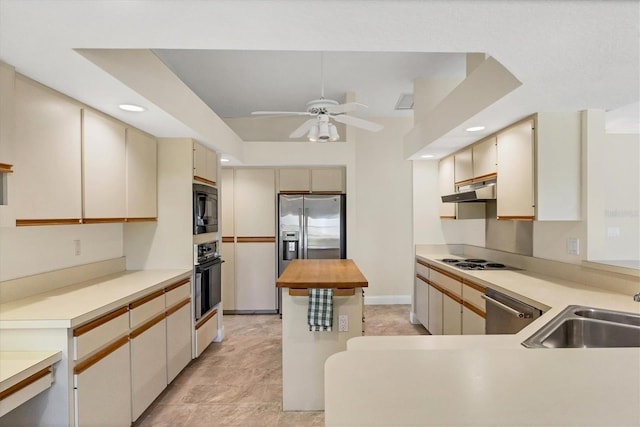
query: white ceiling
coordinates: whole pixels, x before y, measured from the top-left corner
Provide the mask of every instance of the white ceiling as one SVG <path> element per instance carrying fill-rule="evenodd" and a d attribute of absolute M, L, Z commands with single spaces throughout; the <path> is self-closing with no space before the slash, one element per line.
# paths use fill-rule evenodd
<path fill-rule="evenodd" d="M 326 51 L 326 96 L 339 98 L 347 90 L 353 90 L 358 100 L 372 106 L 366 115 L 393 114 L 388 108 L 419 73 L 443 76 L 459 72 L 463 52 L 484 52 L 500 61 L 523 85 L 426 148 L 422 152 L 449 152 L 482 136 L 469 136 L 459 129 L 468 124 L 483 123 L 487 134 L 536 111 L 574 111 L 586 109 L 617 109 L 633 104 L 615 117 L 616 127 L 637 132 L 640 83 L 640 4 L 639 0 L 579 1 L 412 0 L 342 1 L 238 0 L 90 1 L 58 0 L 0 0 L 0 59 L 16 67 L 17 71 L 157 136 L 180 136 L 202 138 L 198 133 L 77 53 L 74 49 L 153 49 L 221 116 L 238 116 L 255 109 L 304 109 L 304 104 L 319 95 L 319 68 L 308 63 L 319 62 L 318 51 Z M 143 114 L 133 115 L 116 109 L 121 102 L 141 103 L 149 109 Z M 458 53 L 453 58 L 427 53 Z M 204 140 L 214 149 L 217 141 Z"/>

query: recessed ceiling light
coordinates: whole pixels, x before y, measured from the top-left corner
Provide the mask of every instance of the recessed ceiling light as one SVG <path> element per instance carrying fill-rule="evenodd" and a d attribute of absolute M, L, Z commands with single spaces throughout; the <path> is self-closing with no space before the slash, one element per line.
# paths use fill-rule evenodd
<path fill-rule="evenodd" d="M 475 132 L 480 131 L 485 129 L 485 126 L 475 126 L 464 129 L 468 132 Z"/>
<path fill-rule="evenodd" d="M 145 108 L 137 105 L 131 104 L 121 104 L 120 103 L 119 108 L 125 111 L 132 112 L 142 112 L 146 110 Z"/>
<path fill-rule="evenodd" d="M 225 158 L 221 158 L 221 162 L 229 162 L 230 160 Z"/>
<path fill-rule="evenodd" d="M 426 155 L 421 155 L 421 158 L 425 158 L 425 159 L 429 158 L 433 158 L 435 156 L 430 154 L 424 154 Z"/>

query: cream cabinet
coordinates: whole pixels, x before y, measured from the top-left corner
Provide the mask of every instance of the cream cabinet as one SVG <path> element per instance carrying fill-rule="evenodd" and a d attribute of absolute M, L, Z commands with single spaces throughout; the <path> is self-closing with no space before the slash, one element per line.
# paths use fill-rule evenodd
<path fill-rule="evenodd" d="M 235 310 L 242 311 L 274 311 L 277 306 L 277 291 L 275 286 L 276 276 L 276 242 L 243 242 L 236 243 L 235 260 L 236 267 L 235 276 Z"/>
<path fill-rule="evenodd" d="M 307 168 L 287 168 L 278 170 L 278 190 L 282 193 L 290 192 L 295 193 L 307 193 L 311 191 L 311 171 Z"/>
<path fill-rule="evenodd" d="M 469 281 L 463 278 L 462 295 L 462 334 L 467 335 L 480 335 L 485 334 L 485 326 L 486 308 L 485 301 L 482 297 L 485 293 L 485 287 Z"/>
<path fill-rule="evenodd" d="M 526 120 L 497 134 L 497 172 L 498 176 L 497 191 L 497 219 L 517 219 L 532 220 L 535 214 L 534 197 L 534 133 L 532 120 Z"/>
<path fill-rule="evenodd" d="M 132 423 L 131 412 L 131 382 L 129 342 L 126 338 L 117 342 L 107 350 L 107 354 L 94 363 L 77 366 L 74 372 L 74 393 L 76 409 L 76 426 L 103 426 L 107 424 L 111 426 L 128 426 Z"/>
<path fill-rule="evenodd" d="M 191 361 L 192 349 L 191 309 L 190 300 L 186 300 L 186 304 L 180 304 L 167 310 L 166 325 L 166 339 L 167 345 L 166 349 L 167 365 L 167 384 L 172 382 L 177 376 L 188 364 Z"/>
<path fill-rule="evenodd" d="M 474 178 L 473 163 L 473 153 L 471 148 L 468 148 L 454 155 L 454 172 L 455 180 L 454 178 L 456 184 L 463 182 L 468 181 Z"/>
<path fill-rule="evenodd" d="M 197 357 L 201 355 L 204 350 L 208 347 L 217 335 L 218 331 L 218 321 L 219 319 L 217 310 L 215 309 L 210 311 L 207 315 L 199 320 L 195 326 L 195 356 Z"/>
<path fill-rule="evenodd" d="M 124 125 L 106 116 L 88 109 L 83 109 L 83 116 L 83 218 L 88 219 L 102 219 L 123 220 L 126 216 L 126 173 L 125 169 L 126 161 L 126 129 Z"/>
<path fill-rule="evenodd" d="M 235 236 L 240 237 L 256 237 L 275 236 L 276 215 L 275 169 L 259 169 L 247 168 L 235 170 L 234 193 L 234 214 Z"/>
<path fill-rule="evenodd" d="M 462 335 L 485 335 L 485 318 L 479 314 L 466 304 L 462 308 Z"/>
<path fill-rule="evenodd" d="M 420 322 L 425 328 L 429 329 L 429 286 L 427 282 L 420 276 L 415 277 L 415 290 L 414 311 L 417 318 Z"/>
<path fill-rule="evenodd" d="M 443 335 L 460 335 L 462 332 L 462 305 L 460 299 L 449 293 L 445 293 L 443 296 Z"/>
<path fill-rule="evenodd" d="M 345 189 L 344 168 L 313 168 L 311 171 L 311 192 L 345 193 Z"/>
<path fill-rule="evenodd" d="M 439 165 L 439 190 L 441 196 L 451 194 L 455 192 L 455 180 L 454 171 L 455 169 L 454 156 L 450 156 L 440 160 Z M 443 203 L 440 199 L 440 218 L 445 219 L 456 219 L 456 205 L 453 203 Z"/>
<path fill-rule="evenodd" d="M 0 62 L 0 95 L 0 122 L 3 126 L 0 126 L 0 171 L 9 166 L 2 167 L 1 165 L 13 165 L 13 147 L 15 126 L 6 124 L 15 124 L 15 69 L 7 64 Z M 2 194 L 2 190 L 0 187 L 0 194 Z"/>
<path fill-rule="evenodd" d="M 440 289 L 432 285 L 429 285 L 428 296 L 428 316 L 429 332 L 433 335 L 443 335 L 443 294 Z"/>
<path fill-rule="evenodd" d="M 219 191 L 219 198 L 221 213 L 220 223 L 223 242 L 225 237 L 229 237 L 233 238 L 235 234 L 234 207 L 234 169 L 226 168 L 221 169 L 221 183 Z"/>
<path fill-rule="evenodd" d="M 217 177 L 218 161 L 216 152 L 194 141 L 193 144 L 194 158 L 193 162 L 194 168 L 193 175 L 195 181 L 201 182 L 210 185 L 215 186 L 217 181 Z"/>
<path fill-rule="evenodd" d="M 31 225 L 30 220 L 60 220 L 52 222 L 80 223 L 82 215 L 81 135 L 81 105 L 27 78 L 17 75 L 15 79 L 15 122 L 14 171 L 11 180 L 13 198 L 10 202 L 14 209 L 17 225 Z M 4 134 L 6 126 L 1 126 Z"/>
<path fill-rule="evenodd" d="M 220 255 L 225 261 L 221 267 L 222 295 L 222 300 L 223 312 L 236 310 L 236 291 L 235 268 L 235 243 L 222 241 Z"/>
<path fill-rule="evenodd" d="M 497 149 L 496 147 L 497 143 L 495 135 L 488 138 L 472 146 L 473 164 L 473 176 L 475 180 L 490 177 L 497 173 Z"/>
<path fill-rule="evenodd" d="M 154 137 L 132 128 L 126 128 L 126 215 L 127 219 L 140 218 L 157 218 L 157 142 Z"/>

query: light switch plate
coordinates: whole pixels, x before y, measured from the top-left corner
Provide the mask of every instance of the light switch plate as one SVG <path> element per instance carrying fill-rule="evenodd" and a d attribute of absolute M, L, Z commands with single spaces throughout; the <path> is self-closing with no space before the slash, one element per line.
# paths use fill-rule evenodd
<path fill-rule="evenodd" d="M 575 237 L 570 237 L 568 238 L 567 239 L 567 252 L 568 254 L 579 255 L 579 239 Z"/>
<path fill-rule="evenodd" d="M 339 315 L 338 318 L 338 331 L 341 332 L 347 332 L 348 330 L 348 316 L 346 315 Z"/>

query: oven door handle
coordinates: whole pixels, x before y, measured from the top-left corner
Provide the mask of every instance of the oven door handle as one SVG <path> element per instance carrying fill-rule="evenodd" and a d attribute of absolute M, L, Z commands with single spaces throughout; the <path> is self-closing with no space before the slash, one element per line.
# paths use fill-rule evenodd
<path fill-rule="evenodd" d="M 490 303 L 519 318 L 530 318 L 526 314 L 514 309 L 511 307 L 486 295 L 482 294 L 481 297 L 489 303 Z"/>
<path fill-rule="evenodd" d="M 196 271 L 201 270 L 199 271 L 204 270 L 209 268 L 216 264 L 221 263 L 219 264 L 226 262 L 220 258 L 218 258 L 211 261 L 209 261 L 199 264 L 195 265 L 196 269 Z"/>

